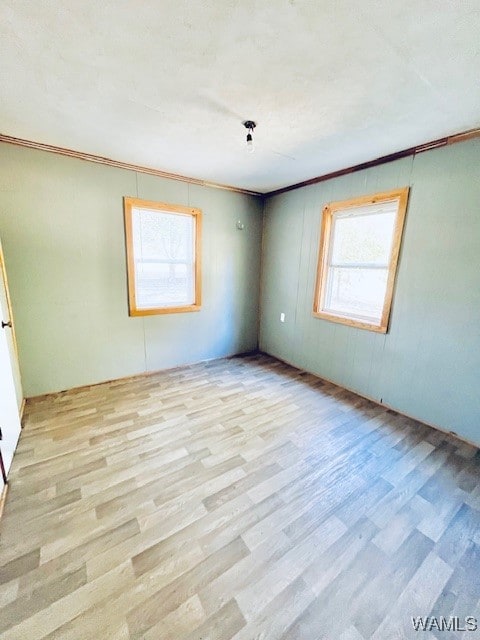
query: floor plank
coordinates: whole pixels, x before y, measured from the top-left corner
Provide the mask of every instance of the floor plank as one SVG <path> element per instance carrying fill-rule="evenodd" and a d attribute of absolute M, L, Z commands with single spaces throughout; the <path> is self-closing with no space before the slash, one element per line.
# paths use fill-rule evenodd
<path fill-rule="evenodd" d="M 480 452 L 474 447 L 262 354 L 221 360 L 45 396 L 27 402 L 24 431 L 13 463 L 1 527 L 0 558 L 0 631 L 2 639 L 71 640 L 99 637 L 109 640 L 353 640 L 418 638 L 411 616 L 443 617 L 480 615 Z M 460 631 L 439 632 L 435 626 L 421 637 L 462 638 Z"/>

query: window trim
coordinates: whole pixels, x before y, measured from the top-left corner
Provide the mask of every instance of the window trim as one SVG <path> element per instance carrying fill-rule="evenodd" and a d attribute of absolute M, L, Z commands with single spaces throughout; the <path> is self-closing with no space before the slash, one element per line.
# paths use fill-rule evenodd
<path fill-rule="evenodd" d="M 202 213 L 201 209 L 147 200 L 125 196 L 124 203 L 125 236 L 126 246 L 129 316 L 145 316 L 162 314 L 192 312 L 201 310 L 201 245 Z M 171 307 L 158 307 L 145 309 L 136 307 L 135 270 L 133 239 L 133 208 L 156 210 L 176 214 L 193 216 L 195 221 L 195 299 L 194 304 Z"/>
<path fill-rule="evenodd" d="M 337 323 L 381 333 L 387 333 L 388 329 L 399 255 L 409 195 L 409 187 L 359 197 L 347 200 L 329 203 L 323 208 L 314 297 L 313 313 L 315 317 Z M 346 316 L 337 315 L 323 310 L 331 242 L 332 221 L 334 214 L 338 211 L 354 207 L 390 201 L 398 198 L 398 208 L 396 217 L 388 269 L 387 285 L 381 319 L 379 324 L 359 320 Z"/>

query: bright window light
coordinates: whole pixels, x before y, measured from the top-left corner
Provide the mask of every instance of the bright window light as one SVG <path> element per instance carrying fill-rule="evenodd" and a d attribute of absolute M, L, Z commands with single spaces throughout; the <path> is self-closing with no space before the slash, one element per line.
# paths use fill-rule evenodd
<path fill-rule="evenodd" d="M 326 206 L 323 212 L 322 232 L 314 307 L 314 314 L 321 318 L 383 332 L 387 330 L 400 243 L 409 189 L 403 189 L 398 191 L 374 195 L 344 202 L 336 202 Z"/>

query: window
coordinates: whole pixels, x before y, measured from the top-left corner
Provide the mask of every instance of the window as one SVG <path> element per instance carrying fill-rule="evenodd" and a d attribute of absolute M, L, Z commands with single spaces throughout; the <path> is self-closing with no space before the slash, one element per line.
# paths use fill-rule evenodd
<path fill-rule="evenodd" d="M 383 333 L 387 332 L 397 264 L 409 191 L 408 187 L 402 189 L 327 205 L 323 210 L 322 227 L 314 305 L 314 315 L 321 318 Z"/>
<path fill-rule="evenodd" d="M 201 211 L 197 209 L 124 197 L 128 280 L 129 307 L 131 316 L 198 311 L 201 304 L 200 257 Z"/>

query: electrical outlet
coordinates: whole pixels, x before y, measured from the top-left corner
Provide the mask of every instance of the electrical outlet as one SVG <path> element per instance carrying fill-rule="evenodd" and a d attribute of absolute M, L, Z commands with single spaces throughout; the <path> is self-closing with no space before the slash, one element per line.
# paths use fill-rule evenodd
<path fill-rule="evenodd" d="M 281 313 L 280 316 L 280 322 L 284 323 L 285 321 L 285 313 Z"/>

